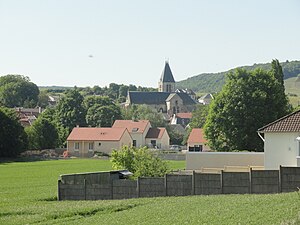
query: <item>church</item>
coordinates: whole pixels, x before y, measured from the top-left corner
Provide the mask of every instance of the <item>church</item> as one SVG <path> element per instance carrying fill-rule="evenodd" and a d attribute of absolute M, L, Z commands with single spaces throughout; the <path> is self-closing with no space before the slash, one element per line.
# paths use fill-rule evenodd
<path fill-rule="evenodd" d="M 168 61 L 166 61 L 161 77 L 158 84 L 158 92 L 147 92 L 129 91 L 126 99 L 125 108 L 133 104 L 138 105 L 143 104 L 147 105 L 151 107 L 158 112 L 166 113 L 170 117 L 175 114 L 179 113 L 183 113 L 192 112 L 195 108 L 197 103 L 195 100 L 194 96 L 189 95 L 190 93 L 183 90 L 176 90 L 175 85 L 175 80 L 173 75 Z"/>

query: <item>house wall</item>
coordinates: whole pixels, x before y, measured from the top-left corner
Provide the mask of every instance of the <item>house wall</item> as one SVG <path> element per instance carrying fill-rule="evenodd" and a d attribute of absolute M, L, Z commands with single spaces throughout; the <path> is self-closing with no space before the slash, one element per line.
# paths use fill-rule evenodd
<path fill-rule="evenodd" d="M 299 154 L 299 144 L 297 140 L 296 139 L 299 135 L 299 133 L 265 133 L 264 136 L 265 141 L 264 145 L 264 149 L 265 155 L 264 160 L 265 168 L 271 170 L 275 169 L 279 169 L 280 164 L 281 165 L 286 166 L 297 166 L 297 158 L 296 158 Z"/>
<path fill-rule="evenodd" d="M 93 156 L 95 151 L 102 152 L 109 154 L 111 153 L 113 149 L 119 149 L 124 145 L 132 146 L 132 139 L 129 133 L 128 132 L 124 132 L 124 133 L 120 140 L 119 141 L 68 141 L 67 144 L 67 148 L 70 153 L 72 156 L 81 157 L 91 157 Z M 94 143 L 94 149 L 93 151 L 89 150 L 89 143 Z M 79 151 L 75 151 L 75 142 L 79 142 Z"/>
<path fill-rule="evenodd" d="M 189 147 L 194 147 L 196 145 L 202 145 L 202 151 L 206 152 L 204 151 L 210 151 L 210 150 L 209 146 L 204 144 L 205 143 L 199 142 L 188 142 L 187 149 L 189 149 Z"/>
<path fill-rule="evenodd" d="M 130 134 L 132 138 L 132 140 L 136 140 L 136 147 L 142 147 L 147 145 L 148 144 L 146 140 L 145 142 L 145 138 L 151 126 L 150 123 L 148 123 L 143 133 L 138 132 L 134 133 L 135 132 L 130 132 Z"/>
<path fill-rule="evenodd" d="M 198 170 L 202 168 L 223 168 L 226 166 L 264 166 L 264 153 L 248 152 L 186 152 L 186 170 Z"/>

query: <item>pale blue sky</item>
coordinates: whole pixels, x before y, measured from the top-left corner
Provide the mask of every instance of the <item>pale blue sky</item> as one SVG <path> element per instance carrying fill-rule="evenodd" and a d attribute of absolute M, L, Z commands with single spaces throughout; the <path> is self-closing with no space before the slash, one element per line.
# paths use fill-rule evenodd
<path fill-rule="evenodd" d="M 238 66 L 269 62 L 275 57 L 281 61 L 290 60 L 300 60 L 300 0 L 251 0 L 247 1 L 237 0 L 209 0 L 205 1 L 197 0 L 108 0 L 104 1 L 98 0 L 0 0 L 0 75 L 13 74 L 20 74 L 29 76 L 32 81 L 38 85 L 91 86 L 97 85 L 104 86 L 112 82 L 156 87 L 166 59 L 168 59 L 176 81 L 182 80 L 197 74 L 207 72 L 221 72 Z"/>

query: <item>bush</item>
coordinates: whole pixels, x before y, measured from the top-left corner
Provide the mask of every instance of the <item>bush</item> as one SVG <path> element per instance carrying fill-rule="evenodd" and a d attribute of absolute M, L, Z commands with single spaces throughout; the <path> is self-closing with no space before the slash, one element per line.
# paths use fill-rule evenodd
<path fill-rule="evenodd" d="M 111 157 L 112 167 L 117 170 L 122 169 L 126 169 L 133 173 L 133 178 L 142 177 L 161 177 L 168 173 L 169 169 L 167 163 L 153 154 L 150 150 L 145 147 L 141 148 L 137 148 L 133 147 L 123 146 L 121 150 L 113 150 Z"/>

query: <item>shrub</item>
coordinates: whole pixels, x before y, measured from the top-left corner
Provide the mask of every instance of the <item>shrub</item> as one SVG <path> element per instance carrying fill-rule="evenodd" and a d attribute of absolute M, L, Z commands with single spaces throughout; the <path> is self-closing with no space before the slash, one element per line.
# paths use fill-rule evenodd
<path fill-rule="evenodd" d="M 122 169 L 126 169 L 134 174 L 133 178 L 142 177 L 161 177 L 168 173 L 169 169 L 167 163 L 161 159 L 148 149 L 145 147 L 141 148 L 137 148 L 133 147 L 123 146 L 121 150 L 113 150 L 111 157 L 112 167 L 117 170 Z"/>

